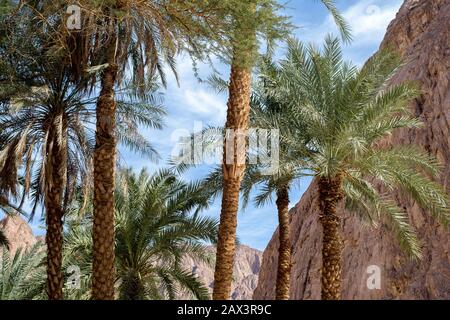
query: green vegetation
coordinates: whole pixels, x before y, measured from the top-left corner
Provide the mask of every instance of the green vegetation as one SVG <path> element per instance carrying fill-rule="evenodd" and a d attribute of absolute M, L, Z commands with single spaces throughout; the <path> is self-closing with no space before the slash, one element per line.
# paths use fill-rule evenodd
<path fill-rule="evenodd" d="M 340 299 L 343 241 L 340 228 L 344 207 L 372 227 L 385 226 L 395 233 L 401 248 L 414 259 L 421 259 L 421 246 L 404 210 L 392 196 L 393 190 L 407 195 L 446 227 L 450 218 L 448 193 L 435 181 L 441 172 L 437 160 L 413 146 L 401 146 L 390 143 L 389 136 L 398 130 L 418 128 L 423 124 L 410 113 L 409 103 L 421 93 L 414 83 L 392 84 L 391 80 L 402 64 L 401 59 L 390 50 L 380 50 L 361 69 L 344 60 L 341 44 L 352 40 L 349 27 L 332 0 L 321 1 L 335 21 L 342 39 L 327 37 L 322 49 L 291 38 L 292 23 L 282 14 L 283 6 L 274 0 L 192 0 L 188 1 L 82 0 L 76 2 L 82 7 L 81 30 L 71 29 L 66 23 L 67 0 L 0 1 L 0 209 L 8 213 L 19 211 L 31 219 L 42 206 L 46 227 L 45 244 L 10 252 L 7 236 L 0 229 L 0 299 L 84 299 L 113 300 L 174 299 L 181 296 L 209 300 L 209 291 L 191 271 L 184 269 L 183 260 L 188 257 L 215 266 L 213 299 L 230 299 L 236 244 L 237 217 L 241 195 L 244 208 L 251 200 L 258 206 L 266 205 L 275 194 L 279 224 L 279 241 L 276 299 L 290 299 L 291 255 L 289 203 L 292 186 L 306 176 L 312 177 L 319 194 L 320 219 L 323 229 L 322 260 L 322 299 Z M 197 64 L 201 62 L 214 68 L 211 82 L 221 85 L 220 90 L 228 93 L 227 120 L 220 132 L 231 129 L 247 131 L 249 127 L 278 129 L 280 141 L 278 169 L 270 174 L 263 173 L 267 166 L 238 161 L 254 151 L 248 141 L 241 145 L 226 134 L 223 138 L 225 145 L 231 141 L 232 150 L 224 148 L 222 165 L 201 182 L 185 182 L 177 172 L 167 169 L 136 173 L 121 166 L 117 147 L 121 144 L 151 161 L 159 159 L 158 151 L 142 132 L 146 129 L 163 129 L 166 114 L 161 93 L 169 87 L 165 71 L 170 69 L 178 83 L 176 63 L 180 55 L 187 55 L 193 62 L 193 74 L 198 77 Z M 222 197 L 220 223 L 202 214 L 219 193 Z M 212 62 L 216 59 L 230 66 L 229 81 L 220 80 Z M 286 57 L 274 61 L 276 45 L 288 38 Z M 205 243 L 217 244 L 216 260 L 210 257 Z M 80 273 L 79 284 L 72 276 Z"/>

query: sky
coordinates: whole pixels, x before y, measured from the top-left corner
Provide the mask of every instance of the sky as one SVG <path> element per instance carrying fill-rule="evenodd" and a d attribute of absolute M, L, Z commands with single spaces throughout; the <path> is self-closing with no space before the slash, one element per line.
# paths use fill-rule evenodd
<path fill-rule="evenodd" d="M 144 134 L 160 154 L 162 160 L 156 164 L 120 147 L 120 153 L 124 163 L 137 171 L 146 166 L 151 173 L 164 166 L 175 148 L 181 131 L 193 132 L 195 123 L 201 122 L 205 126 L 223 126 L 225 122 L 227 95 L 219 95 L 204 84 L 199 83 L 198 79 L 194 76 L 191 61 L 186 57 L 180 56 L 177 68 L 181 84 L 177 85 L 175 78 L 168 73 L 168 86 L 164 93 L 164 105 L 168 114 L 165 120 L 165 127 L 162 131 L 144 130 Z M 354 41 L 344 47 L 344 53 L 347 60 L 351 60 L 354 64 L 361 65 L 377 50 L 389 23 L 395 16 L 403 1 L 399 0 L 337 0 L 337 5 L 352 28 Z M 328 33 L 339 34 L 331 18 L 321 3 L 315 0 L 292 0 L 286 4 L 286 8 L 283 13 L 292 17 L 293 24 L 297 27 L 294 33 L 299 40 L 307 42 L 314 42 L 319 46 Z M 251 205 L 244 210 L 239 210 L 238 223 L 238 237 L 241 243 L 263 251 L 278 225 L 275 205 L 273 203 L 261 208 L 256 208 Z M 291 208 L 297 203 L 311 181 L 307 180 L 296 183 L 290 194 Z M 200 166 L 194 170 L 188 171 L 183 175 L 186 180 L 202 179 L 209 170 L 210 166 Z M 204 213 L 217 218 L 220 214 L 220 198 Z M 229 68 L 217 62 L 214 66 L 225 80 L 228 76 Z M 41 222 L 37 218 L 31 223 L 35 235 L 44 233 Z M 205 78 L 212 72 L 208 66 L 199 66 L 200 77 Z M 278 49 L 277 56 L 283 56 L 283 45 Z"/>

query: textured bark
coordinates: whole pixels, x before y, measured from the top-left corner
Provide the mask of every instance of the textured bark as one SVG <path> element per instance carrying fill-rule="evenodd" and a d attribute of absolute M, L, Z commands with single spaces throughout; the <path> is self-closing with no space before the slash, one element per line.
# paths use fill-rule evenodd
<path fill-rule="evenodd" d="M 323 233 L 322 250 L 321 294 L 322 300 L 340 300 L 341 296 L 341 287 L 342 253 L 343 245 L 340 233 L 340 219 L 337 212 L 337 207 L 339 203 L 343 198 L 342 183 L 342 179 L 338 177 L 334 179 L 322 178 L 319 179 L 319 200 L 321 213 L 319 219 L 322 226 Z"/>
<path fill-rule="evenodd" d="M 291 259 L 290 225 L 289 212 L 289 190 L 287 186 L 280 188 L 277 192 L 277 198 L 276 203 L 278 212 L 279 226 L 279 242 L 277 275 L 276 290 L 276 300 L 289 300 L 290 288 L 290 281 L 292 264 Z"/>
<path fill-rule="evenodd" d="M 218 300 L 223 300 L 230 299 L 232 282 L 233 263 L 236 247 L 236 239 L 237 217 L 239 198 L 240 185 L 245 171 L 245 153 L 246 147 L 239 144 L 246 142 L 239 139 L 236 134 L 232 142 L 226 137 L 224 142 L 223 181 L 223 188 L 222 205 L 218 238 L 213 299 Z M 231 73 L 226 128 L 229 129 L 246 131 L 248 126 L 250 107 L 251 79 L 251 68 L 247 67 L 241 67 L 237 64 L 233 62 Z M 233 147 L 227 150 L 227 144 L 232 144 Z M 232 150 L 233 154 L 231 155 L 227 152 Z M 228 158 L 232 158 L 232 161 L 227 161 Z"/>
<path fill-rule="evenodd" d="M 360 221 L 352 213 L 343 211 L 342 224 L 345 245 L 343 253 L 342 288 L 342 299 L 450 299 L 450 261 L 449 257 L 450 239 L 450 231 L 442 226 L 416 203 L 397 191 L 391 191 L 391 195 L 401 207 L 405 208 L 422 244 L 423 252 L 423 260 L 419 262 L 411 261 L 399 248 L 398 243 L 390 231 L 383 227 L 373 230 L 362 227 Z M 405 1 L 396 18 L 390 25 L 382 46 L 390 45 L 401 53 L 407 62 L 392 79 L 395 85 L 409 80 L 418 83 L 422 89 L 422 96 L 411 104 L 411 112 L 426 124 L 419 129 L 398 130 L 389 138 L 389 142 L 398 145 L 402 144 L 415 145 L 428 151 L 431 155 L 436 156 L 444 166 L 440 181 L 449 191 L 450 173 L 450 74 L 448 71 L 450 64 L 450 0 L 410 0 Z M 293 246 L 292 258 L 293 264 L 291 286 L 291 299 L 321 299 L 321 264 L 322 228 L 317 218 L 319 214 L 319 204 L 318 181 L 314 180 L 299 202 L 291 212 L 291 239 Z M 257 299 L 273 299 L 275 295 L 276 272 L 277 268 L 276 253 L 278 249 L 278 235 L 274 234 L 264 253 L 258 285 L 253 297 Z M 379 266 L 381 273 L 381 289 L 370 290 L 367 285 L 368 275 L 368 266 Z"/>
<path fill-rule="evenodd" d="M 96 114 L 97 118 L 96 127 L 96 145 L 94 155 L 94 198 L 93 203 L 94 207 L 93 222 L 93 262 L 92 295 L 93 299 L 100 300 L 110 300 L 114 299 L 115 268 L 114 264 L 115 259 L 114 204 L 115 178 L 116 154 L 116 139 L 115 135 L 116 121 L 116 104 L 114 94 L 114 88 L 118 71 L 118 68 L 114 61 L 114 46 L 111 45 L 109 49 L 113 53 L 108 53 L 113 57 L 108 60 L 109 64 L 103 72 L 101 82 L 101 92 L 97 103 Z"/>
<path fill-rule="evenodd" d="M 63 226 L 62 218 L 63 214 L 62 203 L 64 179 L 65 175 L 65 156 L 63 150 L 63 146 L 59 145 L 55 130 L 55 128 L 51 128 L 49 134 L 49 139 L 47 145 L 47 158 L 45 166 L 46 175 L 45 202 L 46 224 L 46 234 L 45 238 L 47 247 L 46 267 L 47 271 L 47 295 L 50 300 L 59 300 L 63 299 L 63 285 L 62 262 L 62 252 L 63 240 L 62 236 Z"/>

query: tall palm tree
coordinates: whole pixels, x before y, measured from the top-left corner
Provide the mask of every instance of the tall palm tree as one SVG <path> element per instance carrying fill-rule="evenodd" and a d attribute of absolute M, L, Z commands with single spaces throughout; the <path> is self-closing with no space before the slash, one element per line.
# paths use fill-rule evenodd
<path fill-rule="evenodd" d="M 221 1 L 153 1 L 119 0 L 99 3 L 87 0 L 80 2 L 86 14 L 81 31 L 72 32 L 67 41 L 75 74 L 83 74 L 85 65 L 101 66 L 100 85 L 100 93 L 97 103 L 96 143 L 94 155 L 94 227 L 93 232 L 94 246 L 93 299 L 114 299 L 114 204 L 116 152 L 115 121 L 116 108 L 115 97 L 115 90 L 121 83 L 128 65 L 131 65 L 132 80 L 138 87 L 137 94 L 141 96 L 146 94 L 148 79 L 158 73 L 163 84 L 166 82 L 162 66 L 166 63 L 175 71 L 175 57 L 179 51 L 183 50 L 200 59 L 207 48 L 204 43 L 204 38 L 216 38 L 215 32 L 222 29 L 216 27 L 219 22 L 209 8 Z"/>
<path fill-rule="evenodd" d="M 241 154 L 245 151 L 245 146 L 238 146 L 237 138 L 233 135 L 229 137 L 225 136 L 223 152 L 222 174 L 223 178 L 223 188 L 219 230 L 214 278 L 214 284 L 213 299 L 218 300 L 229 299 L 231 294 L 232 274 L 234 260 L 236 241 L 237 215 L 241 180 L 245 172 L 245 155 Z M 256 27 L 253 18 L 256 14 L 257 1 L 248 0 L 236 4 L 234 18 L 237 23 L 233 31 L 233 48 L 229 86 L 229 96 L 227 106 L 227 117 L 225 128 L 234 131 L 234 135 L 239 131 L 245 132 L 248 128 L 248 122 L 250 102 L 252 62 L 256 48 Z"/>
<path fill-rule="evenodd" d="M 412 116 L 407 104 L 420 93 L 412 83 L 390 85 L 390 81 L 400 65 L 398 56 L 388 51 L 377 53 L 361 70 L 343 60 L 339 39 L 327 37 L 323 50 L 318 50 L 313 46 L 306 47 L 295 40 L 291 41 L 286 59 L 281 62 L 282 71 L 272 92 L 274 96 L 287 104 L 285 123 L 292 128 L 292 135 L 284 137 L 294 149 L 298 146 L 297 132 L 306 131 L 312 140 L 306 146 L 309 151 L 302 160 L 301 165 L 306 161 L 306 169 L 317 178 L 321 213 L 320 219 L 323 229 L 322 260 L 322 299 L 340 299 L 340 295 L 343 241 L 340 234 L 341 204 L 345 203 L 346 207 L 372 225 L 385 224 L 394 231 L 401 247 L 416 259 L 421 257 L 420 245 L 408 221 L 408 216 L 389 195 L 389 190 L 400 190 L 408 195 L 445 225 L 450 221 L 448 196 L 441 186 L 429 179 L 440 174 L 436 161 L 423 152 L 411 146 L 392 146 L 385 138 L 398 128 L 416 128 L 422 124 L 419 119 Z M 382 186 L 381 193 L 376 186 Z"/>
<path fill-rule="evenodd" d="M 174 299 L 182 292 L 186 292 L 198 299 L 207 299 L 209 296 L 207 288 L 190 271 L 183 269 L 183 259 L 188 256 L 198 261 L 211 262 L 204 242 L 216 242 L 217 221 L 211 218 L 201 217 L 198 213 L 210 204 L 199 183 L 185 183 L 167 169 L 149 176 L 144 169 L 138 176 L 129 170 L 119 172 L 116 195 L 116 254 L 117 282 L 119 289 L 119 298 L 127 300 L 158 299 Z M 91 226 L 91 216 L 87 215 L 81 222 L 74 219 L 67 236 L 67 252 L 74 257 L 74 263 L 84 265 L 89 261 L 92 254 L 92 242 L 89 237 Z"/>
<path fill-rule="evenodd" d="M 231 15 L 233 23 L 231 41 L 232 52 L 231 57 L 231 70 L 229 84 L 229 96 L 227 106 L 227 118 L 225 126 L 227 132 L 233 131 L 234 135 L 225 134 L 222 169 L 223 173 L 223 190 L 215 273 L 214 291 L 213 296 L 215 300 L 222 300 L 229 299 L 231 294 L 232 274 L 235 251 L 237 220 L 237 215 L 239 204 L 239 191 L 245 172 L 245 154 L 247 147 L 242 135 L 247 132 L 249 123 L 250 102 L 252 75 L 252 68 L 256 59 L 256 53 L 258 49 L 257 34 L 261 32 L 269 37 L 269 43 L 280 37 L 284 37 L 289 28 L 282 17 L 278 16 L 277 11 L 280 7 L 276 1 L 266 0 L 247 0 L 245 1 L 229 1 L 231 6 Z M 332 0 L 321 0 L 334 18 L 344 38 L 350 39 L 349 27 L 339 13 Z"/>
<path fill-rule="evenodd" d="M 259 73 L 260 79 L 255 83 L 251 99 L 250 124 L 253 128 L 277 128 L 279 141 L 277 153 L 279 157 L 275 163 L 269 163 L 250 164 L 247 157 L 247 168 L 240 189 L 243 199 L 243 208 L 247 207 L 254 190 L 258 190 L 258 194 L 254 198 L 254 202 L 257 207 L 262 206 L 272 199 L 272 195 L 276 193 L 276 200 L 279 228 L 279 243 L 276 288 L 276 300 L 289 300 L 291 265 L 291 251 L 289 205 L 289 191 L 295 181 L 306 175 L 299 161 L 307 151 L 306 147 L 308 138 L 305 132 L 295 132 L 303 135 L 296 136 L 299 143 L 295 146 L 303 149 L 293 149 L 289 142 L 283 140 L 285 136 L 290 137 L 290 127 L 285 125 L 285 113 L 288 106 L 279 101 L 267 91 L 273 89 L 274 82 L 281 70 L 266 57 L 260 64 Z M 213 199 L 223 190 L 223 178 L 221 168 L 215 168 L 204 180 L 204 188 Z M 193 134 L 192 141 L 203 141 L 203 151 L 207 153 L 210 149 L 214 153 L 217 139 L 201 140 L 205 132 Z M 215 90 L 221 92 L 226 90 L 226 82 L 216 77 L 212 77 L 209 82 Z M 175 159 L 176 169 L 181 172 L 189 168 L 184 159 Z M 268 156 L 261 155 L 258 149 L 258 143 L 256 139 L 249 147 L 249 153 L 258 156 Z M 217 137 L 221 137 L 223 133 L 223 128 L 217 128 Z M 276 150 L 271 150 L 273 155 Z M 258 137 L 249 137 L 253 139 Z"/>
<path fill-rule="evenodd" d="M 9 33 L 9 41 L 1 48 L 4 58 L 1 78 L 5 79 L 2 89 L 0 108 L 0 174 L 1 178 L 0 194 L 17 196 L 18 181 L 22 179 L 22 195 L 19 209 L 30 192 L 34 202 L 31 219 L 39 203 L 44 202 L 46 215 L 47 271 L 47 291 L 49 299 L 62 299 L 63 276 L 61 272 L 62 250 L 62 221 L 64 209 L 70 201 L 74 185 L 88 176 L 92 148 L 84 124 L 87 118 L 85 103 L 76 87 L 71 84 L 69 70 L 64 67 L 63 61 L 49 55 L 45 48 L 46 36 L 32 31 L 35 26 L 23 19 L 31 18 L 23 11 L 24 17 L 19 17 L 17 21 L 9 21 L 13 31 Z M 23 34 L 33 37 L 29 42 L 23 43 Z M 19 168 L 24 164 L 23 177 L 19 177 Z M 15 83 L 12 89 L 9 83 Z"/>
<path fill-rule="evenodd" d="M 292 267 L 291 256 L 290 224 L 289 207 L 289 192 L 294 183 L 305 175 L 304 166 L 301 161 L 305 155 L 308 138 L 304 131 L 297 131 L 297 142 L 295 148 L 283 138 L 290 135 L 291 128 L 285 124 L 285 114 L 287 106 L 268 93 L 267 88 L 269 79 L 277 76 L 280 72 L 274 64 L 267 60 L 262 65 L 260 72 L 261 77 L 252 96 L 250 122 L 253 128 L 278 128 L 279 145 L 276 153 L 280 156 L 276 167 L 268 171 L 267 164 L 250 165 L 246 173 L 241 187 L 243 195 L 244 206 L 246 206 L 253 190 L 258 189 L 258 193 L 253 200 L 257 207 L 262 206 L 272 199 L 272 194 L 276 195 L 276 204 L 278 216 L 278 232 L 279 242 L 276 287 L 276 300 L 288 300 L 290 296 L 291 268 Z M 256 155 L 259 150 L 255 150 Z"/>

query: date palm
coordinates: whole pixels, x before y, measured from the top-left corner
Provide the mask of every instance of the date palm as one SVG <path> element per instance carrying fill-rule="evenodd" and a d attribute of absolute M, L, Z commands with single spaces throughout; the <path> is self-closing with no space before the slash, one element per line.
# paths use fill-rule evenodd
<path fill-rule="evenodd" d="M 76 87 L 71 84 L 69 70 L 64 67 L 63 61 L 49 55 L 44 48 L 46 36 L 33 32 L 34 25 L 18 18 L 9 20 L 8 26 L 12 27 L 7 42 L 3 44 L 1 50 L 4 54 L 2 64 L 2 78 L 0 110 L 0 192 L 5 198 L 18 196 L 18 184 L 22 182 L 22 194 L 19 209 L 21 208 L 27 196 L 31 195 L 34 203 L 30 219 L 34 216 L 38 204 L 44 201 L 46 218 L 47 270 L 47 292 L 50 299 L 62 299 L 63 276 L 61 272 L 62 250 L 62 222 L 64 209 L 70 201 L 74 185 L 85 179 L 89 173 L 89 167 L 92 147 L 84 125 L 87 118 L 85 103 Z M 25 34 L 29 37 L 30 42 L 22 42 Z M 19 171 L 23 164 L 23 177 L 19 175 Z M 24 19 L 30 18 L 24 13 Z"/>
<path fill-rule="evenodd" d="M 183 269 L 183 258 L 187 256 L 206 262 L 210 262 L 210 258 L 202 241 L 215 242 L 217 233 L 217 223 L 214 219 L 200 216 L 199 211 L 209 206 L 209 199 L 203 194 L 200 183 L 185 183 L 170 171 L 164 170 L 150 176 L 144 171 L 138 176 L 128 173 L 121 179 L 126 186 L 126 193 L 118 194 L 117 209 L 118 222 L 117 227 L 117 262 L 118 274 L 121 279 L 120 290 L 120 299 L 166 298 L 174 299 L 180 289 L 186 290 L 198 299 L 207 299 L 209 295 L 207 290 L 191 271 Z M 158 294 L 161 284 L 163 290 Z"/>
<path fill-rule="evenodd" d="M 266 92 L 267 77 L 276 76 L 279 72 L 276 65 L 267 60 L 261 65 L 264 75 L 256 86 L 251 103 L 251 117 L 250 122 L 253 128 L 271 128 L 278 129 L 277 135 L 278 139 L 277 151 L 270 150 L 273 157 L 276 153 L 279 156 L 276 163 L 250 165 L 246 173 L 241 187 L 245 206 L 250 199 L 251 193 L 254 189 L 259 190 L 253 201 L 257 207 L 264 206 L 267 202 L 272 201 L 272 194 L 276 195 L 276 204 L 278 216 L 278 232 L 279 242 L 276 287 L 276 300 L 288 300 L 290 295 L 291 269 L 292 265 L 291 258 L 291 242 L 290 238 L 289 193 L 293 184 L 305 175 L 301 161 L 307 151 L 306 146 L 308 142 L 306 135 L 297 135 L 297 143 L 294 148 L 284 139 L 285 135 L 289 137 L 291 128 L 285 124 L 285 110 L 287 106 Z M 258 150 L 254 150 L 255 154 L 258 154 Z M 269 142 L 272 137 L 268 136 Z"/>
<path fill-rule="evenodd" d="M 275 1 L 267 0 L 247 0 L 243 1 L 228 1 L 231 5 L 231 19 L 233 23 L 231 27 L 231 70 L 229 84 L 229 94 L 227 106 L 227 118 L 225 126 L 226 130 L 234 130 L 235 136 L 225 136 L 222 169 L 223 173 L 223 190 L 215 273 L 215 280 L 213 297 L 217 300 L 230 299 L 233 264 L 236 246 L 237 215 L 239 204 L 239 191 L 245 172 L 245 153 L 247 146 L 239 145 L 238 135 L 247 132 L 249 123 L 251 86 L 252 78 L 252 68 L 256 59 L 255 54 L 258 50 L 257 34 L 261 33 L 268 37 L 269 43 L 279 37 L 284 38 L 290 26 L 286 24 L 284 19 L 278 15 L 277 11 L 280 7 Z M 321 0 L 334 18 L 344 38 L 350 40 L 350 34 L 348 26 L 336 8 L 332 0 Z"/>
<path fill-rule="evenodd" d="M 183 259 L 188 256 L 196 260 L 210 264 L 210 258 L 204 242 L 216 242 L 217 222 L 213 219 L 200 216 L 200 210 L 209 206 L 209 200 L 204 194 L 200 184 L 184 182 L 167 169 L 148 176 L 145 170 L 137 175 L 128 170 L 119 171 L 116 195 L 116 233 L 116 266 L 117 272 L 116 283 L 119 289 L 119 299 L 131 300 L 154 299 L 174 299 L 184 292 L 198 299 L 207 299 L 209 296 L 207 288 L 200 282 L 192 272 L 183 268 Z M 92 253 L 92 242 L 89 236 L 92 222 L 89 214 L 79 222 L 74 219 L 68 232 L 67 241 L 68 252 L 73 258 L 73 263 L 84 266 L 89 270 L 90 257 Z M 85 274 L 90 275 L 88 270 Z"/>
<path fill-rule="evenodd" d="M 276 77 L 280 71 L 275 64 L 265 58 L 260 67 L 261 78 L 255 83 L 251 99 L 250 124 L 252 128 L 267 128 L 278 129 L 276 138 L 270 136 L 276 132 L 270 132 L 267 137 L 270 142 L 274 138 L 277 144 L 271 146 L 272 150 L 268 148 L 265 152 L 270 151 L 272 156 L 279 155 L 275 162 L 251 163 L 247 157 L 246 171 L 240 189 L 243 200 L 243 208 L 247 207 L 252 195 L 253 191 L 257 190 L 258 194 L 254 198 L 255 207 L 263 206 L 268 202 L 272 201 L 272 195 L 276 193 L 276 200 L 279 228 L 279 243 L 276 288 L 276 300 L 288 300 L 290 292 L 291 254 L 289 205 L 289 192 L 292 185 L 304 175 L 303 168 L 298 165 L 306 151 L 307 139 L 306 135 L 296 137 L 300 142 L 301 138 L 304 143 L 299 143 L 295 146 L 303 148 L 294 150 L 283 137 L 291 135 L 289 126 L 284 125 L 285 119 L 285 112 L 288 107 L 266 91 L 273 87 L 266 88 L 268 79 Z M 213 199 L 223 190 L 223 180 L 221 168 L 215 168 L 204 180 L 204 188 Z M 191 140 L 203 142 L 203 152 L 215 151 L 215 147 L 219 141 L 210 138 L 206 141 L 201 140 L 206 132 L 200 132 L 197 137 L 193 136 Z M 258 148 L 258 136 L 250 136 L 249 153 L 261 159 L 270 155 L 262 154 Z M 214 76 L 209 82 L 217 92 L 226 90 L 226 82 Z M 186 163 L 185 158 L 175 159 L 176 169 L 182 172 L 190 167 Z M 223 137 L 223 129 L 216 128 L 217 137 Z"/>
<path fill-rule="evenodd" d="M 85 13 L 82 30 L 73 32 L 65 40 L 70 53 L 74 74 L 81 75 L 87 66 L 101 66 L 99 97 L 96 109 L 96 143 L 94 155 L 94 227 L 93 232 L 94 244 L 93 299 L 114 299 L 114 206 L 116 147 L 115 127 L 116 121 L 115 116 L 116 112 L 115 91 L 121 85 L 128 66 L 133 81 L 137 88 L 136 93 L 140 96 L 146 95 L 148 79 L 158 73 L 163 84 L 166 82 L 163 70 L 166 63 L 175 71 L 175 57 L 182 49 L 191 55 L 201 59 L 207 48 L 204 42 L 204 38 L 216 38 L 222 28 L 216 27 L 219 21 L 214 17 L 214 6 L 221 1 L 151 1 L 121 0 L 102 2 L 85 0 L 79 2 Z"/>
<path fill-rule="evenodd" d="M 348 209 L 373 225 L 384 223 L 395 233 L 400 245 L 411 257 L 420 258 L 422 250 L 406 214 L 389 195 L 389 191 L 398 190 L 408 195 L 445 225 L 450 221 L 448 196 L 441 186 L 430 179 L 439 175 L 439 166 L 434 158 L 412 146 L 391 145 L 385 138 L 399 128 L 415 128 L 422 125 L 421 121 L 412 115 L 408 105 L 420 93 L 413 83 L 390 85 L 390 80 L 401 64 L 398 56 L 386 50 L 377 54 L 361 69 L 343 61 L 339 40 L 328 36 L 321 51 L 312 46 L 306 47 L 295 40 L 291 41 L 286 59 L 281 62 L 281 72 L 271 93 L 289 106 L 286 112 L 286 124 L 292 128 L 290 136 L 285 136 L 294 150 L 300 142 L 296 137 L 306 131 L 311 140 L 306 146 L 309 151 L 300 163 L 302 167 L 306 158 L 306 169 L 317 178 L 321 213 L 319 218 L 323 228 L 322 261 L 322 299 L 340 299 L 341 264 L 343 245 L 340 233 L 342 203 Z"/>
<path fill-rule="evenodd" d="M 1 150 L 5 160 L 1 167 L 2 181 L 10 185 L 2 184 L 3 190 L 10 190 L 14 195 L 19 178 L 17 169 L 22 162 L 26 168 L 21 204 L 30 192 L 34 203 L 32 217 L 39 203 L 44 202 L 47 227 L 46 238 L 49 264 L 52 272 L 47 276 L 53 285 L 49 289 L 49 297 L 61 298 L 62 292 L 61 256 L 63 215 L 73 198 L 73 192 L 77 185 L 83 185 L 85 195 L 90 184 L 94 134 L 89 126 L 96 117 L 92 102 L 95 99 L 84 99 L 73 91 L 66 97 L 62 96 L 59 88 L 55 88 L 49 96 L 28 100 L 29 105 L 25 106 L 15 113 L 11 113 L 11 105 L 3 107 L 0 117 L 1 139 L 8 142 Z M 138 131 L 138 125 L 161 127 L 161 117 L 165 112 L 159 107 L 150 104 L 118 101 L 116 134 L 120 142 L 133 150 L 155 158 L 155 150 Z"/>

